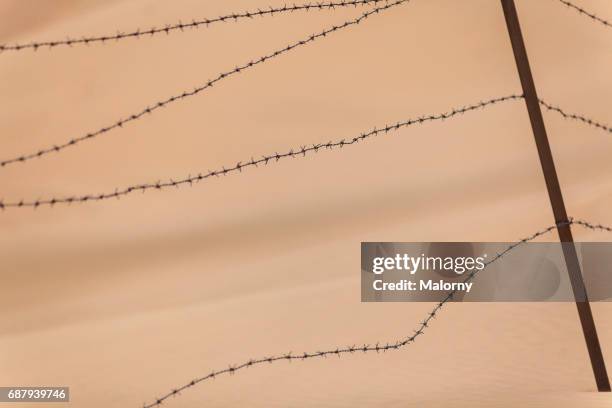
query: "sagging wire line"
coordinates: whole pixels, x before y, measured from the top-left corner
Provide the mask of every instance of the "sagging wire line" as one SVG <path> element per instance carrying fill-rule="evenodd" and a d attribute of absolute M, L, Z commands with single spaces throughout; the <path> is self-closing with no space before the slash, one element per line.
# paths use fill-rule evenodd
<path fill-rule="evenodd" d="M 349 139 L 343 139 L 305 146 L 280 153 L 268 154 L 256 159 L 252 157 L 248 160 L 239 162 L 232 166 L 189 176 L 176 180 L 161 181 L 130 186 L 122 189 L 117 189 L 112 192 L 75 196 L 44 199 L 31 201 L 5 202 L 0 199 L 0 209 L 17 208 L 52 206 L 63 204 L 72 204 L 106 200 L 120 197 L 137 192 L 144 192 L 148 190 L 160 190 L 194 184 L 213 177 L 218 177 L 241 172 L 246 169 L 260 165 L 267 165 L 282 159 L 304 157 L 310 153 L 316 153 L 324 149 L 330 150 L 352 145 L 367 139 L 411 126 L 436 121 L 441 121 L 472 111 L 478 110 L 493 105 L 508 101 L 522 99 L 523 95 L 508 95 L 453 109 L 449 112 L 424 116 L 386 125 L 380 128 L 376 128 Z"/>
<path fill-rule="evenodd" d="M 561 115 L 565 119 L 569 119 L 578 121 L 590 126 L 604 131 L 612 134 L 612 126 L 608 125 L 602 123 L 582 115 L 577 114 L 569 113 L 557 106 L 552 105 L 540 99 L 540 104 L 549 111 L 555 112 Z"/>
<path fill-rule="evenodd" d="M 214 18 L 195 19 L 189 22 L 180 22 L 159 27 L 152 27 L 144 30 L 138 29 L 131 31 L 95 36 L 85 36 L 78 38 L 69 37 L 62 40 L 42 41 L 26 43 L 6 44 L 0 44 L 0 53 L 4 51 L 20 51 L 31 50 L 36 51 L 42 48 L 53 49 L 64 46 L 71 47 L 77 45 L 105 44 L 131 38 L 151 37 L 162 34 L 168 35 L 175 32 L 204 27 L 208 27 L 217 23 L 233 22 L 260 17 L 271 16 L 302 11 L 307 12 L 318 10 L 333 10 L 337 8 L 358 7 L 362 6 L 375 5 L 382 2 L 386 2 L 390 0 L 344 0 L 338 1 L 310 3 L 287 5 L 227 14 Z"/>
<path fill-rule="evenodd" d="M 74 146 L 86 140 L 90 140 L 123 126 L 172 103 L 198 94 L 212 87 L 223 80 L 300 47 L 313 42 L 348 27 L 358 25 L 371 16 L 408 2 L 411 0 L 396 0 L 369 10 L 358 17 L 333 26 L 303 39 L 292 43 L 282 48 L 227 71 L 221 73 L 213 79 L 191 90 L 172 96 L 146 107 L 139 112 L 130 115 L 124 119 L 120 119 L 112 124 L 81 136 L 73 138 L 66 142 L 6 160 L 0 161 L 0 168 L 15 163 L 21 163 L 53 153 L 57 153 L 69 147 Z"/>
<path fill-rule="evenodd" d="M 583 8 L 574 4 L 567 0 L 558 0 L 559 2 L 572 9 L 576 11 L 580 14 L 589 18 L 592 20 L 605 26 L 605 27 L 612 28 L 612 23 L 598 16 L 592 12 L 590 12 Z"/>
<path fill-rule="evenodd" d="M 150 190 L 160 190 L 194 184 L 212 177 L 218 177 L 240 172 L 245 169 L 277 162 L 282 159 L 303 157 L 311 153 L 316 153 L 324 149 L 331 150 L 352 145 L 369 138 L 414 125 L 428 122 L 445 120 L 469 112 L 485 108 L 489 106 L 513 100 L 523 99 L 523 95 L 514 94 L 482 101 L 478 103 L 454 109 L 448 112 L 428 115 L 410 119 L 392 124 L 387 124 L 382 127 L 373 129 L 352 138 L 329 141 L 325 143 L 306 145 L 280 153 L 264 155 L 257 159 L 252 156 L 250 159 L 238 162 L 234 165 L 195 175 L 189 175 L 180 179 L 172 179 L 130 186 L 110 192 L 43 199 L 28 201 L 24 200 L 9 202 L 0 199 L 0 210 L 11 208 L 37 208 L 43 206 L 53 206 L 63 204 L 71 204 L 105 200 L 122 197 L 137 192 L 144 192 Z M 542 101 L 540 103 L 549 110 L 557 112 L 567 119 L 573 119 L 605 131 L 611 133 L 610 127 L 579 115 L 570 114 L 559 108 Z"/>
<path fill-rule="evenodd" d="M 268 363 L 269 364 L 280 361 L 291 361 L 333 356 L 340 357 L 347 354 L 376 352 L 377 353 L 400 349 L 414 342 L 418 337 L 422 336 L 432 320 L 436 317 L 444 305 L 452 300 L 458 289 L 451 291 L 428 313 L 423 321 L 417 325 L 417 329 L 410 335 L 397 340 L 393 342 L 370 344 L 337 347 L 323 351 L 306 352 L 297 354 L 291 352 L 274 356 L 252 359 L 237 365 L 230 365 L 226 368 L 212 371 L 205 375 L 191 380 L 185 384 L 173 389 L 150 403 L 144 404 L 144 408 L 151 408 L 158 407 L 171 397 L 176 397 L 182 392 L 208 380 L 212 380 L 221 375 L 228 374 L 232 375 L 241 370 L 251 367 Z M 484 264 L 484 268 L 471 270 L 462 282 L 466 283 L 473 280 L 477 273 L 483 271 L 491 264 L 497 261 L 520 245 L 534 240 L 560 227 L 571 225 L 578 225 L 593 230 L 612 232 L 612 228 L 571 218 L 567 222 L 563 222 L 550 226 L 516 242 L 509 246 L 503 251 L 497 254 Z"/>

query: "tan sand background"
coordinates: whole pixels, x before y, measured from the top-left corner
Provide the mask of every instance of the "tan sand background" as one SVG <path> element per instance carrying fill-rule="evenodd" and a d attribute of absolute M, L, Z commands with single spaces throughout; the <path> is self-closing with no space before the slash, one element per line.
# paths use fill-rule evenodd
<path fill-rule="evenodd" d="M 0 212 L 0 385 L 68 385 L 74 407 L 135 407 L 213 369 L 272 354 L 320 350 L 344 345 L 392 341 L 411 333 L 430 308 L 430 304 L 361 304 L 359 298 L 359 242 L 367 240 L 402 241 L 466 240 L 513 241 L 551 224 L 552 217 L 523 103 L 511 102 L 452 120 L 406 129 L 343 150 L 287 161 L 187 188 L 135 195 L 119 200 L 67 207 L 14 210 Z M 175 104 L 142 120 L 62 153 L 0 170 L 1 196 L 7 201 L 106 191 L 131 184 L 192 174 L 268 153 L 354 135 L 372 127 L 520 91 L 499 1 L 489 0 L 417 0 L 231 78 L 200 95 Z M 258 367 L 200 385 L 167 402 L 166 407 L 338 407 L 611 406 L 612 394 L 597 394 L 573 304 L 451 304 L 416 343 L 398 352 Z M 199 85 L 220 72 L 358 14 L 363 10 L 338 10 L 267 18 L 110 45 L 0 54 L 0 152 L 3 159 L 69 139 L 108 124 L 157 100 Z M 612 32 L 551 0 L 517 1 L 540 95 L 550 102 L 612 124 Z M 0 41 L 9 42 L 106 33 L 281 4 L 277 1 L 72 1 L 0 0 Z M 545 114 L 570 215 L 612 225 L 611 135 Z M 612 368 L 612 304 L 595 304 L 594 313 L 608 367 Z M 575 1 L 612 19 L 612 4 L 606 0 Z M 611 240 L 612 236 L 575 229 L 577 240 Z"/>

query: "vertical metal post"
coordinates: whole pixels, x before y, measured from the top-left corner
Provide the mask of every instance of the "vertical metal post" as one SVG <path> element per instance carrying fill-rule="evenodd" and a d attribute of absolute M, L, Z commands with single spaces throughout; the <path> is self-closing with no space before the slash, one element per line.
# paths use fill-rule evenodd
<path fill-rule="evenodd" d="M 537 94 L 526 51 L 514 0 L 501 0 L 507 26 L 521 83 L 542 168 L 560 240 L 562 244 L 565 261 L 570 278 L 578 312 L 598 390 L 602 392 L 611 390 L 609 381 L 592 313 L 588 299 L 565 207 L 543 119 Z"/>

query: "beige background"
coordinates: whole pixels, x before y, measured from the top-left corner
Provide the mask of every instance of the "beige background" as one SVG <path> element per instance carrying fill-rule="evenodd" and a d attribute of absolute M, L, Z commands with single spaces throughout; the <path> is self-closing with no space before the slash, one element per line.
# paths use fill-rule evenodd
<path fill-rule="evenodd" d="M 0 385 L 69 385 L 74 407 L 136 407 L 197 376 L 254 357 L 331 348 L 340 345 L 392 341 L 412 332 L 431 304 L 361 304 L 359 300 L 359 245 L 360 241 L 515 240 L 551 224 L 552 217 L 523 103 L 511 102 L 452 120 L 406 129 L 342 150 L 279 163 L 195 186 L 70 207 L 12 210 L 0 213 Z M 0 170 L 1 197 L 10 201 L 113 190 L 126 185 L 191 174 L 292 147 L 356 135 L 372 127 L 520 91 L 499 1 L 489 0 L 417 0 L 231 78 L 200 95 L 175 104 L 147 118 L 60 154 Z M 610 406 L 612 395 L 597 395 L 573 304 L 452 304 L 418 342 L 398 352 L 258 367 L 197 386 L 164 406 L 188 407 L 275 406 L 339 407 L 360 406 Z M 299 13 L 102 46 L 0 54 L 0 152 L 3 159 L 69 139 L 108 124 L 157 100 L 199 85 L 220 72 L 361 13 L 361 9 Z M 540 95 L 553 104 L 612 123 L 612 31 L 583 18 L 553 0 L 517 1 Z M 279 4 L 244 1 L 46 1 L 0 0 L 0 40 L 5 42 L 53 39 L 68 35 L 101 34 Z M 612 225 L 611 135 L 545 114 L 570 215 Z M 612 304 L 598 304 L 593 307 L 608 367 L 612 368 Z M 612 4 L 605 0 L 583 0 L 578 3 L 612 19 Z M 610 240 L 612 236 L 575 229 L 580 240 Z"/>

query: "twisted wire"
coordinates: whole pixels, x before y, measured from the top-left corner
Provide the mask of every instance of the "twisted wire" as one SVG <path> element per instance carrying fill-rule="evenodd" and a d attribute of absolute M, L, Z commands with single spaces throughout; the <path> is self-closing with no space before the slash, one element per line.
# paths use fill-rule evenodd
<path fill-rule="evenodd" d="M 138 29 L 128 32 L 116 32 L 116 34 L 109 34 L 97 36 L 87 36 L 79 38 L 73 38 L 69 37 L 63 40 L 41 41 L 37 42 L 10 44 L 0 44 L 0 53 L 4 51 L 15 51 L 32 50 L 36 51 L 41 48 L 53 49 L 61 46 L 88 45 L 98 43 L 105 44 L 131 38 L 151 37 L 161 34 L 169 35 L 171 33 L 188 29 L 195 29 L 212 25 L 216 23 L 232 22 L 259 17 L 302 11 L 309 12 L 315 10 L 332 10 L 337 8 L 366 6 L 371 4 L 375 5 L 389 0 L 343 0 L 338 1 L 285 5 L 278 7 L 271 7 L 249 11 L 228 14 L 213 18 L 205 18 L 184 23 L 181 21 L 161 27 L 153 27 L 144 30 Z"/>
<path fill-rule="evenodd" d="M 96 194 L 92 194 L 30 201 L 6 202 L 0 199 L 0 209 L 29 207 L 36 208 L 43 206 L 52 206 L 63 204 L 83 203 L 93 201 L 100 201 L 120 197 L 137 192 L 144 192 L 148 190 L 159 190 L 193 184 L 212 177 L 218 177 L 239 172 L 250 167 L 270 164 L 286 158 L 295 158 L 304 157 L 310 153 L 316 153 L 323 149 L 331 150 L 355 144 L 364 140 L 409 126 L 448 119 L 465 113 L 508 101 L 522 99 L 522 95 L 508 95 L 453 109 L 449 112 L 424 116 L 386 125 L 381 128 L 376 128 L 349 139 L 343 139 L 305 146 L 280 153 L 265 155 L 257 159 L 253 157 L 249 160 L 239 162 L 232 166 L 193 175 L 176 180 L 171 179 L 163 182 L 149 183 L 131 186 L 111 192 Z"/>
<path fill-rule="evenodd" d="M 563 118 L 568 119 L 575 120 L 604 131 L 612 134 L 612 126 L 610 126 L 584 116 L 567 112 L 559 107 L 552 105 L 540 99 L 540 104 L 545 107 L 548 111 L 552 111 L 560 114 Z"/>
<path fill-rule="evenodd" d="M 572 9 L 576 11 L 580 14 L 589 18 L 594 21 L 603 25 L 609 28 L 612 28 L 612 23 L 598 16 L 591 12 L 590 12 L 583 8 L 578 6 L 567 0 L 558 0 L 559 2 Z"/>
<path fill-rule="evenodd" d="M 411 0 L 396 0 L 376 7 L 362 14 L 358 17 L 344 22 L 338 25 L 335 25 L 301 40 L 292 43 L 285 47 L 222 73 L 215 78 L 202 85 L 197 87 L 190 91 L 185 91 L 181 94 L 177 94 L 148 106 L 139 112 L 131 115 L 124 119 L 120 119 L 114 123 L 108 126 L 75 138 L 61 144 L 46 148 L 41 149 L 35 152 L 4 160 L 0 162 L 0 167 L 19 162 L 23 162 L 55 152 L 59 152 L 69 147 L 74 146 L 81 142 L 95 138 L 117 128 L 123 127 L 123 126 L 172 103 L 198 94 L 207 89 L 212 87 L 220 81 L 286 53 L 301 46 L 308 44 L 345 28 L 359 24 L 374 14 L 377 14 L 393 7 L 409 2 Z"/>
<path fill-rule="evenodd" d="M 193 379 L 189 382 L 172 390 L 157 398 L 152 403 L 144 404 L 144 408 L 153 408 L 159 406 L 165 401 L 172 397 L 176 397 L 182 392 L 199 384 L 225 374 L 232 375 L 241 370 L 250 367 L 267 363 L 271 364 L 278 361 L 284 361 L 303 360 L 331 356 L 339 357 L 346 354 L 376 352 L 385 352 L 389 350 L 397 350 L 415 341 L 419 336 L 423 335 L 430 323 L 438 314 L 443 306 L 453 299 L 458 290 L 456 289 L 451 291 L 427 314 L 425 318 L 410 335 L 389 343 L 382 344 L 378 343 L 374 345 L 368 344 L 338 347 L 324 351 L 306 352 L 298 354 L 288 353 L 274 356 L 252 359 L 237 365 L 230 365 L 226 368 L 212 371 L 206 375 Z M 591 229 L 595 229 L 612 232 L 612 228 L 593 224 L 584 221 L 571 219 L 567 221 L 558 223 L 536 232 L 531 235 L 516 242 L 509 246 L 503 251 L 497 254 L 484 264 L 482 271 L 520 245 L 536 239 L 560 227 L 575 224 Z M 473 268 L 462 282 L 468 282 L 474 279 L 479 270 Z"/>

